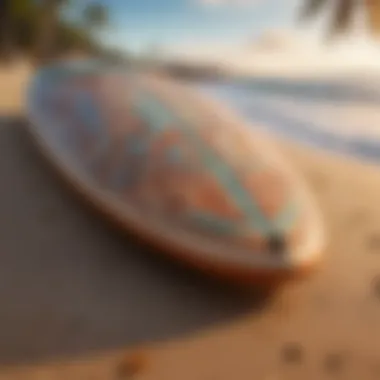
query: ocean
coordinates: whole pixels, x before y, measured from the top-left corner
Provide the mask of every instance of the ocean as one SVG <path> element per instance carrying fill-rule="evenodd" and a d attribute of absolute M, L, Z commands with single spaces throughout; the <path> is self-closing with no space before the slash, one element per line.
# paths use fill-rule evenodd
<path fill-rule="evenodd" d="M 257 78 L 245 78 L 215 82 L 202 82 L 196 84 L 196 88 L 206 94 L 224 102 L 244 117 L 253 128 L 258 128 L 307 145 L 345 155 L 349 155 L 358 159 L 379 163 L 380 159 L 380 77 L 356 77 L 317 79 Z"/>

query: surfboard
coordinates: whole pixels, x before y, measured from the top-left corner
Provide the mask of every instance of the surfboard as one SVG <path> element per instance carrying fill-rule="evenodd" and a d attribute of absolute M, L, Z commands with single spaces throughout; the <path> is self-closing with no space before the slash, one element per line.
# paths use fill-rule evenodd
<path fill-rule="evenodd" d="M 30 84 L 27 96 L 28 129 L 40 151 L 67 182 L 109 220 L 116 223 L 124 230 L 135 234 L 160 252 L 213 275 L 243 283 L 270 284 L 297 277 L 316 267 L 324 247 L 324 234 L 322 220 L 314 198 L 301 177 L 278 151 L 263 141 L 255 131 L 224 105 L 202 95 L 188 86 L 161 75 L 136 72 L 94 61 L 77 61 L 56 63 L 40 69 Z"/>

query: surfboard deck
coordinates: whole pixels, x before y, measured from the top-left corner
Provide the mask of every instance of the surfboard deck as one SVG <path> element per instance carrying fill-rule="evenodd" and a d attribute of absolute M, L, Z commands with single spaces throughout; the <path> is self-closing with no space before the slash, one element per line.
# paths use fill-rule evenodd
<path fill-rule="evenodd" d="M 299 277 L 315 268 L 320 259 L 324 242 L 322 223 L 316 204 L 302 180 L 273 148 L 262 141 L 239 118 L 224 107 L 167 78 L 152 75 L 129 72 L 121 68 L 105 66 L 98 62 L 71 62 L 58 64 L 40 70 L 32 81 L 28 94 L 29 131 L 41 152 L 63 178 L 85 199 L 112 222 L 168 255 L 210 274 L 215 275 L 241 283 L 272 284 Z"/>

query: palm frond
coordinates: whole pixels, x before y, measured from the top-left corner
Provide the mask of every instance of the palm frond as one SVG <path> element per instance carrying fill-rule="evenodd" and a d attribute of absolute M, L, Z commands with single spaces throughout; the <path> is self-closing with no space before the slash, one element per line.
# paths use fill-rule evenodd
<path fill-rule="evenodd" d="M 356 0 L 338 0 L 336 6 L 336 10 L 332 22 L 330 32 L 331 35 L 335 35 L 340 33 L 347 32 L 351 26 L 354 19 L 356 8 Z"/>
<path fill-rule="evenodd" d="M 303 4 L 303 5 L 300 12 L 299 17 L 300 20 L 308 20 L 313 17 L 317 15 L 322 9 L 324 6 L 328 4 L 329 0 L 306 0 Z"/>
<path fill-rule="evenodd" d="M 380 34 L 380 1 L 378 0 L 366 0 L 365 3 L 365 8 L 367 16 L 367 20 L 369 27 L 370 30 L 373 35 L 379 36 Z"/>

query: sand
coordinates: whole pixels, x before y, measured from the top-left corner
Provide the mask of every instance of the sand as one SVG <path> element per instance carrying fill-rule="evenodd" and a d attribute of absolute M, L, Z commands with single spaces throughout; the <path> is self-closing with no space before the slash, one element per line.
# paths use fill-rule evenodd
<path fill-rule="evenodd" d="M 233 380 L 321 379 L 335 377 L 341 379 L 376 379 L 380 375 L 380 170 L 376 167 L 278 140 L 279 147 L 306 178 L 322 209 L 330 237 L 323 264 L 317 273 L 301 283 L 290 284 L 274 297 L 267 299 L 229 287 L 162 258 L 107 227 L 104 222 L 80 203 L 57 179 L 35 150 L 24 132 L 22 97 L 28 75 L 26 67 L 0 72 L 0 171 L 2 180 L 0 188 L 0 379 L 56 379 Z"/>

